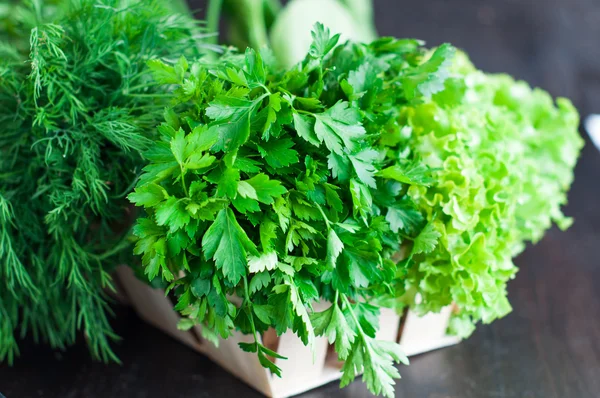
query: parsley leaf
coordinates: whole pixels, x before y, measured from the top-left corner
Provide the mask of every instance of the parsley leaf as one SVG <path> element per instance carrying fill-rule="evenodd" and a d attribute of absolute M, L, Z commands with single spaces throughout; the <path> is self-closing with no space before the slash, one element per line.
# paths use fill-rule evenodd
<path fill-rule="evenodd" d="M 397 164 L 386 168 L 377 173 L 378 176 L 388 179 L 391 179 L 408 184 L 424 185 L 427 186 L 431 185 L 435 180 L 430 174 L 430 170 L 424 165 L 420 163 L 405 164 L 407 165 Z"/>
<path fill-rule="evenodd" d="M 259 101 L 251 101 L 241 98 L 226 96 L 220 96 L 215 99 L 206 110 L 206 116 L 215 121 L 210 125 L 217 133 L 219 138 L 214 147 L 215 150 L 219 150 L 228 151 L 236 149 L 243 145 L 248 139 L 250 135 L 250 119 Z"/>
<path fill-rule="evenodd" d="M 294 142 L 288 138 L 282 138 L 284 139 L 270 140 L 270 141 L 261 143 L 258 147 L 259 152 L 265 159 L 268 165 L 273 168 L 276 169 L 298 163 L 298 152 L 292 149 Z"/>
<path fill-rule="evenodd" d="M 414 241 L 413 248 L 411 254 L 429 253 L 433 251 L 438 243 L 438 240 L 442 235 L 435 227 L 433 223 L 429 222 L 423 229 L 419 234 Z"/>
<path fill-rule="evenodd" d="M 401 230 L 410 234 L 414 233 L 423 222 L 423 215 L 415 208 L 414 204 L 407 200 L 402 200 L 388 207 L 386 219 L 389 223 L 392 231 L 397 232 Z"/>
<path fill-rule="evenodd" d="M 309 51 L 309 55 L 314 58 L 319 58 L 324 56 L 330 52 L 334 48 L 338 42 L 341 34 L 336 34 L 331 36 L 329 28 L 324 27 L 323 23 L 316 23 L 314 29 L 311 33 L 313 40 Z"/>
<path fill-rule="evenodd" d="M 347 102 L 338 102 L 332 107 L 322 113 L 314 114 L 316 120 L 314 130 L 315 133 L 320 142 L 324 142 L 329 150 L 339 155 L 343 155 L 346 151 L 353 152 L 358 148 L 355 140 L 364 136 L 366 132 L 364 128 L 360 123 L 360 116 L 357 110 L 350 107 Z"/>
<path fill-rule="evenodd" d="M 407 99 L 412 99 L 416 97 L 418 93 L 429 99 L 431 95 L 443 90 L 445 81 L 449 75 L 449 69 L 456 50 L 450 44 L 443 44 L 435 50 L 429 59 L 422 64 L 408 70 L 402 75 L 401 80 Z"/>
<path fill-rule="evenodd" d="M 249 239 L 244 231 L 239 225 L 231 209 L 224 209 L 219 212 L 215 220 L 206 232 L 202 240 L 203 251 L 206 258 L 210 259 L 214 258 L 217 268 L 222 270 L 224 277 L 234 284 L 237 284 L 243 276 L 247 275 L 247 253 L 258 255 L 256 247 Z"/>
<path fill-rule="evenodd" d="M 276 180 L 270 180 L 268 176 L 264 174 L 258 174 L 245 182 L 247 183 L 255 189 L 258 201 L 265 204 L 274 204 L 274 198 L 279 197 L 287 192 L 286 188 L 282 186 L 280 182 Z"/>

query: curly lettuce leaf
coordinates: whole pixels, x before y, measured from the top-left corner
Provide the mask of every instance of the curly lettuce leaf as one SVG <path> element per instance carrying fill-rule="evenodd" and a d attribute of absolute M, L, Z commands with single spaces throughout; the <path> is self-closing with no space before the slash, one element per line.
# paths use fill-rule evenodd
<path fill-rule="evenodd" d="M 460 311 L 451 324 L 451 331 L 462 336 L 470 335 L 477 321 L 488 323 L 507 314 L 512 309 L 506 297 L 506 284 L 518 272 L 512 259 L 524 249 L 526 242 L 537 242 L 554 222 L 563 229 L 570 225 L 571 219 L 563 215 L 561 208 L 567 201 L 567 191 L 573 179 L 573 169 L 583 142 L 578 133 L 578 114 L 568 99 L 558 99 L 555 103 L 549 94 L 505 75 L 492 75 L 476 70 L 462 54 L 455 59 L 450 78 L 445 83 L 445 89 L 433 95 L 431 101 L 404 108 L 404 117 L 411 130 L 407 143 L 415 156 L 420 158 L 433 172 L 434 183 L 430 185 L 412 185 L 408 192 L 420 210 L 428 215 L 441 235 L 435 249 L 416 258 L 418 265 L 409 270 L 405 290 L 420 294 L 421 299 L 415 306 L 419 312 L 437 311 L 444 306 L 455 303 Z"/>

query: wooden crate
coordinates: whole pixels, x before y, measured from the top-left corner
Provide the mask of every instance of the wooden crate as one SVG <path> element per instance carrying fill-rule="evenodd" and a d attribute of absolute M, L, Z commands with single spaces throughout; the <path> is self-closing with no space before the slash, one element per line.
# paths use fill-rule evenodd
<path fill-rule="evenodd" d="M 268 397 L 281 398 L 299 394 L 340 378 L 340 370 L 341 364 L 326 338 L 317 337 L 315 345 L 316 355 L 291 332 L 278 336 L 269 332 L 262 335 L 264 344 L 290 360 L 276 360 L 276 365 L 282 369 L 282 378 L 275 376 L 261 366 L 255 354 L 243 352 L 238 346 L 238 342 L 251 342 L 252 338 L 237 332 L 227 340 L 221 340 L 218 348 L 202 339 L 199 328 L 186 331 L 178 330 L 176 326 L 180 318 L 169 299 L 165 295 L 163 290 L 152 288 L 137 279 L 129 267 L 120 267 L 117 272 L 118 278 L 131 303 L 141 318 L 195 350 L 206 355 L 235 376 Z M 407 355 L 414 355 L 458 343 L 461 339 L 445 334 L 452 309 L 448 307 L 437 314 L 429 314 L 421 318 L 408 310 L 403 317 L 388 309 L 382 309 L 380 317 L 380 329 L 377 336 L 381 340 L 398 341 Z M 315 308 L 321 310 L 328 307 L 325 303 L 322 308 Z"/>

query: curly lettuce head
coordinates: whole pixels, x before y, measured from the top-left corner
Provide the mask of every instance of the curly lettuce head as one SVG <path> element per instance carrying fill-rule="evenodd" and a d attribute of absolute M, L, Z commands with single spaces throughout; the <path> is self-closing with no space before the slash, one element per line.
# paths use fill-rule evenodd
<path fill-rule="evenodd" d="M 444 90 L 436 94 L 427 102 L 406 108 L 403 113 L 404 122 L 411 128 L 408 142 L 413 154 L 434 170 L 435 183 L 430 186 L 411 186 L 409 194 L 442 235 L 434 252 L 417 259 L 417 265 L 411 269 L 406 284 L 407 290 L 422 296 L 415 308 L 422 311 L 434 311 L 454 302 L 460 310 L 451 324 L 452 332 L 465 336 L 471 333 L 474 323 L 480 320 L 487 323 L 510 312 L 511 308 L 506 296 L 506 283 L 518 271 L 511 259 L 523 250 L 527 241 L 537 242 L 554 221 L 562 230 L 570 225 L 571 220 L 563 215 L 561 208 L 567 201 L 567 192 L 573 179 L 573 170 L 583 142 L 578 132 L 579 115 L 569 100 L 561 98 L 554 102 L 549 94 L 505 75 L 492 75 L 476 70 L 464 54 L 458 54 L 454 62 L 451 77 L 446 81 Z"/>

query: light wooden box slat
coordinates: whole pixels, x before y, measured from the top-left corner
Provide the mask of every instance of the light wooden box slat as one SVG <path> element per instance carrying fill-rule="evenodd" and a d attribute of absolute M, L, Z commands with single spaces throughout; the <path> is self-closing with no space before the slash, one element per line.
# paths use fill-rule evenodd
<path fill-rule="evenodd" d="M 137 279 L 130 268 L 122 266 L 117 271 L 117 276 L 127 295 L 128 300 L 141 318 L 197 351 L 206 355 L 235 376 L 266 396 L 274 398 L 282 398 L 296 395 L 328 383 L 341 377 L 340 364 L 325 337 L 317 337 L 315 344 L 315 354 L 309 348 L 303 345 L 299 338 L 290 331 L 278 337 L 271 333 L 265 334 L 263 343 L 274 348 L 280 354 L 289 360 L 276 360 L 276 365 L 282 369 L 282 378 L 275 376 L 261 366 L 255 354 L 243 352 L 238 346 L 238 342 L 250 342 L 251 338 L 238 332 L 228 339 L 220 341 L 219 348 L 208 342 L 202 341 L 199 326 L 189 331 L 177 330 L 177 324 L 180 318 L 173 305 L 161 289 L 154 289 Z M 380 329 L 377 335 L 378 339 L 399 342 L 407 356 L 418 354 L 458 343 L 461 339 L 445 334 L 452 311 L 452 307 L 446 307 L 440 313 L 427 315 L 420 317 L 408 310 L 403 319 L 392 310 L 382 309 L 380 317 Z M 316 309 L 321 311 L 328 306 L 322 303 L 323 308 Z"/>

